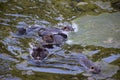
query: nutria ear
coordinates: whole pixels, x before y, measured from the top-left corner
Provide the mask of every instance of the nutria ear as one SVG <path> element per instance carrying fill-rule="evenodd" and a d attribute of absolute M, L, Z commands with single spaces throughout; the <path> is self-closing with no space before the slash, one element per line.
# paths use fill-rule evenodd
<path fill-rule="evenodd" d="M 94 69 L 94 66 L 91 66 L 90 69 Z"/>

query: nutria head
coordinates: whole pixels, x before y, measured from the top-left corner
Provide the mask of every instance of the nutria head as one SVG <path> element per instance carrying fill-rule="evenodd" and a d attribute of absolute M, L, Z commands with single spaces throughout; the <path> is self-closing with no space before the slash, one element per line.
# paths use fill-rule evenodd
<path fill-rule="evenodd" d="M 53 43 L 54 42 L 53 35 L 43 35 L 42 37 L 43 41 L 45 41 L 47 43 Z"/>
<path fill-rule="evenodd" d="M 100 66 L 99 66 L 95 64 L 93 63 L 95 62 L 93 62 L 89 59 L 87 57 L 83 57 L 81 58 L 80 59 L 80 63 L 85 69 L 87 71 L 94 74 L 97 74 L 101 72 L 101 70 Z"/>
<path fill-rule="evenodd" d="M 31 55 L 34 60 L 41 61 L 45 58 L 46 58 L 49 52 L 44 48 L 38 47 L 35 48 L 34 47 Z"/>
<path fill-rule="evenodd" d="M 62 30 L 67 31 L 74 31 L 73 27 L 71 26 L 66 26 L 62 28 Z"/>
<path fill-rule="evenodd" d="M 96 66 L 92 66 L 89 68 L 89 72 L 94 73 L 92 74 L 97 74 L 101 72 L 101 71 L 100 67 Z"/>

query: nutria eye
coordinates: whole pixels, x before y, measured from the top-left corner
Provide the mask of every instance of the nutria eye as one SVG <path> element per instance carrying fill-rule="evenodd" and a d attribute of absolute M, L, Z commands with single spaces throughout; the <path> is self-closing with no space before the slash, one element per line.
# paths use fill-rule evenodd
<path fill-rule="evenodd" d="M 91 67 L 91 69 L 94 69 L 94 67 Z"/>
<path fill-rule="evenodd" d="M 67 29 L 67 27 L 63 27 L 66 29 Z"/>

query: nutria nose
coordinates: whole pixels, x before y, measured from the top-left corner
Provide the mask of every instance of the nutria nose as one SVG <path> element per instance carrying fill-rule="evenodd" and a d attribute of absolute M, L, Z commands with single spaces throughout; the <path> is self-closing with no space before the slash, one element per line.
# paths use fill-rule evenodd
<path fill-rule="evenodd" d="M 97 70 L 94 72 L 92 73 L 98 74 L 102 71 L 100 70 L 101 69 Z"/>
<path fill-rule="evenodd" d="M 95 74 L 99 74 L 101 71 L 101 69 L 98 69 L 93 72 Z"/>
<path fill-rule="evenodd" d="M 38 56 L 35 58 L 38 60 L 40 60 L 40 57 Z"/>

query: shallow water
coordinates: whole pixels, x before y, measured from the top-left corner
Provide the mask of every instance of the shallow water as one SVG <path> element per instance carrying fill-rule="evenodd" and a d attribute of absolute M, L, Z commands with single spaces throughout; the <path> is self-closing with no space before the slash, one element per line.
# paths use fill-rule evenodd
<path fill-rule="evenodd" d="M 97 16 L 91 16 L 89 15 L 78 18 L 74 20 L 73 21 L 73 25 L 74 25 L 79 28 L 76 29 L 78 29 L 77 32 L 73 33 L 73 34 L 71 33 L 69 40 L 70 41 L 71 39 L 71 44 L 75 44 L 88 45 L 92 45 L 101 46 L 109 48 L 111 47 L 114 48 L 120 48 L 120 37 L 119 39 L 120 33 L 119 35 L 120 31 L 120 26 L 119 28 L 120 24 L 120 12 L 115 12 L 117 13 L 107 13 L 101 14 Z M 76 38 L 73 37 L 76 36 Z"/>
<path fill-rule="evenodd" d="M 19 0 L 21 1 L 15 0 L 0 0 L 0 80 L 36 80 L 34 79 L 46 80 L 89 80 L 89 77 L 92 77 L 92 79 L 97 80 L 118 80 L 120 79 L 119 75 L 120 75 L 120 40 L 119 36 L 120 32 L 120 25 L 119 20 L 120 14 L 119 9 L 120 11 L 120 5 L 119 7 L 120 1 L 118 0 L 104 1 L 98 0 L 36 0 L 38 1 L 30 0 Z M 72 24 L 75 29 L 76 27 L 75 32 L 71 32 L 68 34 L 69 38 L 67 42 L 61 47 L 56 47 L 56 45 L 54 49 L 48 49 L 51 55 L 44 61 L 40 64 L 36 63 L 30 58 L 29 53 L 30 45 L 28 44 L 36 44 L 39 39 L 39 37 L 35 34 L 27 36 L 16 36 L 17 28 L 18 28 L 22 27 L 27 28 L 33 25 L 39 25 L 45 27 L 61 27 L 64 25 L 68 25 Z M 94 62 L 100 66 L 102 70 L 100 74 L 87 74 L 79 63 L 79 57 L 80 57 L 83 56 L 87 57 Z M 72 45 L 70 41 L 70 40 L 72 40 Z M 91 35 L 95 35 L 96 36 L 91 36 Z M 76 38 L 73 37 L 76 36 Z M 100 37 L 97 36 L 102 36 Z"/>

